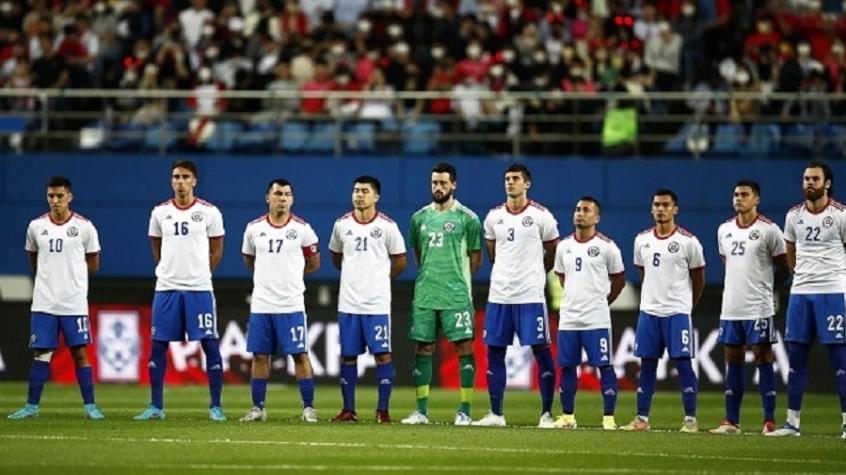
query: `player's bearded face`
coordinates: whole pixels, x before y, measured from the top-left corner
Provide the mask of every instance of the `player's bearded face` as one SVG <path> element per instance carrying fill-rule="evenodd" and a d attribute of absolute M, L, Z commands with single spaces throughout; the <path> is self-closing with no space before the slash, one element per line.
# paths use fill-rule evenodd
<path fill-rule="evenodd" d="M 433 173 L 431 185 L 432 187 L 432 197 L 434 202 L 438 204 L 442 204 L 450 200 L 455 189 L 455 183 L 450 181 L 448 173 Z"/>
<path fill-rule="evenodd" d="M 803 191 L 806 199 L 814 201 L 823 197 L 826 192 L 826 181 L 824 175 L 823 170 L 818 168 L 810 168 L 805 171 L 803 178 Z"/>

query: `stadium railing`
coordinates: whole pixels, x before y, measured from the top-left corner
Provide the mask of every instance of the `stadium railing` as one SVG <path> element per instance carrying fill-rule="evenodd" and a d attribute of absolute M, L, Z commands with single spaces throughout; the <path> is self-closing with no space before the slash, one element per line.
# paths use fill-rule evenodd
<path fill-rule="evenodd" d="M 846 94 L 819 93 L 684 92 L 662 93 L 567 93 L 560 91 L 506 92 L 478 91 L 343 92 L 259 91 L 127 90 L 74 89 L 56 90 L 14 89 L 0 89 L 0 149 L 26 153 L 32 151 L 143 151 L 161 154 L 174 150 L 199 150 L 208 152 L 344 155 L 369 154 L 431 155 L 449 153 L 519 156 L 532 155 L 588 156 L 607 154 L 620 155 L 762 158 L 786 156 L 846 157 Z M 304 99 L 325 99 L 324 111 L 317 114 L 302 113 L 297 106 Z M 440 114 L 426 113 L 432 100 L 450 100 L 451 112 Z M 192 105 L 202 102 L 216 110 L 202 115 Z M 733 112 L 732 102 L 756 113 L 743 116 Z M 363 103 L 369 111 L 378 110 L 379 114 L 363 118 Z"/>

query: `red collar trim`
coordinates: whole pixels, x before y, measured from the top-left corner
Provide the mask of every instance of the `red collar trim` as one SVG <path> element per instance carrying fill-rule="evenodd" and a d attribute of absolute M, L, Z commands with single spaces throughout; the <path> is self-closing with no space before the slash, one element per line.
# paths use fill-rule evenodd
<path fill-rule="evenodd" d="M 281 225 L 277 225 L 273 223 L 270 219 L 269 213 L 265 215 L 265 216 L 268 223 L 271 227 L 278 229 L 285 227 L 290 222 L 293 217 L 293 213 L 289 213 L 288 219 Z"/>
<path fill-rule="evenodd" d="M 186 210 L 191 208 L 197 202 L 197 198 L 195 196 L 192 201 L 188 206 L 184 207 L 179 206 L 176 201 L 175 198 L 171 200 L 173 204 L 177 209 L 182 210 Z"/>
<path fill-rule="evenodd" d="M 810 213 L 814 215 L 816 215 L 820 214 L 826 210 L 831 203 L 831 198 L 829 197 L 825 205 L 820 211 L 816 212 L 812 211 L 807 205 L 807 199 L 804 204 L 806 210 Z"/>
<path fill-rule="evenodd" d="M 510 214 L 514 215 L 518 215 L 525 211 L 532 204 L 532 200 L 527 200 L 527 202 L 525 206 L 521 209 L 517 211 L 512 211 L 508 205 L 506 201 L 505 207 L 506 211 Z"/>
<path fill-rule="evenodd" d="M 595 231 L 593 235 L 587 239 L 585 240 L 580 240 L 575 232 L 574 234 L 573 235 L 574 240 L 578 243 L 586 243 L 592 240 L 596 237 L 598 233 Z"/>
<path fill-rule="evenodd" d="M 379 212 L 377 210 L 374 215 L 374 217 L 367 221 L 360 221 L 356 216 L 356 214 L 354 210 L 351 215 L 356 223 L 364 225 L 369 224 L 375 221 L 379 216 Z"/>
<path fill-rule="evenodd" d="M 53 219 L 52 214 L 48 213 L 48 217 L 51 223 L 58 226 L 61 226 L 67 223 L 73 218 L 74 214 L 72 211 L 69 214 L 68 218 L 62 222 L 58 222 Z"/>
<path fill-rule="evenodd" d="M 736 224 L 739 229 L 746 229 L 754 225 L 760 218 L 760 214 L 758 214 L 753 222 L 746 226 L 742 225 L 739 220 L 739 217 L 736 217 L 735 220 Z"/>
<path fill-rule="evenodd" d="M 657 227 L 653 227 L 653 233 L 655 237 L 656 238 L 660 240 L 664 240 L 669 238 L 674 235 L 677 231 L 679 226 L 675 226 L 672 232 L 666 236 L 662 237 L 657 234 Z"/>

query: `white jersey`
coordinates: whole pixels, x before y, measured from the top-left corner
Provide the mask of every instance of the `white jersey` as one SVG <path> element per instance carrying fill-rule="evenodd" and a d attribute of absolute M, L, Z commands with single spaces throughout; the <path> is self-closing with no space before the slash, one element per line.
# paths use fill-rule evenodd
<path fill-rule="evenodd" d="M 490 210 L 484 222 L 484 236 L 487 241 L 495 241 L 495 260 L 492 270 L 488 301 L 500 304 L 517 304 L 545 302 L 545 294 L 546 272 L 544 268 L 544 243 L 557 240 L 558 236 L 557 223 L 552 214 L 544 207 L 530 199 L 526 206 L 518 212 L 511 212 L 505 203 Z"/>
<path fill-rule="evenodd" d="M 155 291 L 187 290 L 192 291 L 213 291 L 209 256 L 210 252 L 209 239 L 222 238 L 225 234 L 222 216 L 218 208 L 206 201 L 196 198 L 192 204 L 184 208 L 180 207 L 171 199 L 160 204 L 152 210 L 148 233 L 150 237 L 161 238 L 161 256 L 155 272 L 157 279 Z"/>
<path fill-rule="evenodd" d="M 677 314 L 690 315 L 692 310 L 692 282 L 689 274 L 690 270 L 704 268 L 705 264 L 702 245 L 694 235 L 678 225 L 671 235 L 661 238 L 657 237 L 654 227 L 642 232 L 635 238 L 634 249 L 634 265 L 643 268 L 644 276 L 641 291 L 640 310 L 652 316 L 665 317 Z"/>
<path fill-rule="evenodd" d="M 559 313 L 559 330 L 586 330 L 611 328 L 610 312 L 607 297 L 610 292 L 610 276 L 622 274 L 625 270 L 620 249 L 611 239 L 601 233 L 596 233 L 593 237 L 585 241 L 579 241 L 575 234 L 568 235 L 557 245 L 554 268 L 555 273 L 565 278 L 564 287 Z"/>
<path fill-rule="evenodd" d="M 318 238 L 310 225 L 297 216 L 290 214 L 287 222 L 281 226 L 273 225 L 266 214 L 247 224 L 244 235 L 242 249 L 244 255 L 255 257 L 253 279 L 254 286 L 251 301 L 251 313 L 262 314 L 271 314 L 305 312 L 303 295 L 306 289 L 303 272 L 306 258 L 319 254 Z"/>
<path fill-rule="evenodd" d="M 88 268 L 85 256 L 101 252 L 97 231 L 92 222 L 73 212 L 64 223 L 55 223 L 48 213 L 31 221 L 27 229 L 25 248 L 28 253 L 37 254 L 37 266 L 31 311 L 63 316 L 77 316 L 88 315 Z"/>
<path fill-rule="evenodd" d="M 329 244 L 330 252 L 343 255 L 338 302 L 338 312 L 365 315 L 381 315 L 390 314 L 391 302 L 391 286 L 390 279 L 391 257 L 404 255 L 406 251 L 403 237 L 396 223 L 385 215 L 377 212 L 373 219 L 363 223 L 356 219 L 354 213 L 349 212 L 335 222 Z"/>
<path fill-rule="evenodd" d="M 718 232 L 718 249 L 725 262 L 725 274 L 721 316 L 722 320 L 751 320 L 771 317 L 775 314 L 773 293 L 774 279 L 773 259 L 786 253 L 783 234 L 778 226 L 764 216 L 759 215 L 757 220 L 749 226 L 741 226 L 735 217 L 720 225 Z"/>
<path fill-rule="evenodd" d="M 822 294 L 846 292 L 846 252 L 843 247 L 846 242 L 846 207 L 837 201 L 830 199 L 826 207 L 818 213 L 811 213 L 803 203 L 795 206 L 786 215 L 784 234 L 787 241 L 795 244 L 796 258 L 791 294 Z"/>

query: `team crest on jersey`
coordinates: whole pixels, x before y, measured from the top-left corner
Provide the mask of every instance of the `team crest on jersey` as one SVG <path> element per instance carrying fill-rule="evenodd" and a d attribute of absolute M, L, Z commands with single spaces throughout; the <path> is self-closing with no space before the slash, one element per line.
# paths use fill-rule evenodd
<path fill-rule="evenodd" d="M 530 216 L 525 216 L 522 221 L 522 225 L 527 228 L 532 226 L 534 222 L 533 218 Z"/>
<path fill-rule="evenodd" d="M 67 229 L 67 235 L 70 237 L 75 237 L 79 235 L 79 231 L 77 227 L 73 226 L 72 226 Z"/>
<path fill-rule="evenodd" d="M 447 221 L 443 226 L 444 231 L 448 232 L 452 232 L 455 228 L 455 224 L 449 221 Z"/>
<path fill-rule="evenodd" d="M 290 240 L 293 240 L 297 238 L 298 234 L 296 230 L 292 229 L 286 232 L 286 238 Z"/>
<path fill-rule="evenodd" d="M 756 240 L 760 239 L 760 232 L 757 230 L 752 230 L 749 234 L 749 239 L 752 240 Z"/>
<path fill-rule="evenodd" d="M 825 217 L 822 222 L 823 227 L 828 228 L 830 228 L 834 223 L 834 219 L 830 216 Z"/>
<path fill-rule="evenodd" d="M 600 253 L 600 249 L 596 246 L 590 246 L 587 252 L 588 256 L 593 257 L 597 257 Z"/>
<path fill-rule="evenodd" d="M 382 231 L 379 227 L 375 227 L 370 231 L 370 236 L 374 238 L 375 239 L 379 239 L 382 235 Z"/>
<path fill-rule="evenodd" d="M 678 252 L 680 248 L 679 244 L 675 241 L 671 241 L 668 246 L 668 250 L 670 253 L 674 253 Z"/>
<path fill-rule="evenodd" d="M 203 220 L 203 216 L 201 212 L 197 211 L 197 212 L 192 213 L 191 218 L 194 222 L 200 222 Z"/>

